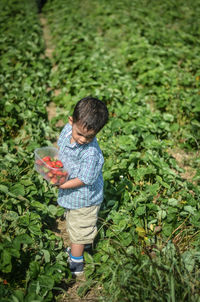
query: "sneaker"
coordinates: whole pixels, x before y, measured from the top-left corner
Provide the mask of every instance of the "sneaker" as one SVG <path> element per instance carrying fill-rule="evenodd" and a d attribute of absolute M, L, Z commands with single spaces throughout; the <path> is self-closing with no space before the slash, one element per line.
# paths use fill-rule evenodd
<path fill-rule="evenodd" d="M 71 256 L 71 248 L 69 247 L 65 249 L 65 251 L 68 255 L 68 261 L 70 270 L 73 276 L 74 275 L 78 275 L 83 274 L 84 270 L 84 264 L 83 259 L 84 258 L 80 257 L 80 260 L 78 256 L 77 259 L 72 259 Z"/>
<path fill-rule="evenodd" d="M 69 263 L 69 267 L 72 274 L 72 275 L 76 275 L 75 276 L 83 274 L 84 270 L 84 263 L 83 261 L 79 262 L 77 262 L 73 261 L 70 257 Z"/>

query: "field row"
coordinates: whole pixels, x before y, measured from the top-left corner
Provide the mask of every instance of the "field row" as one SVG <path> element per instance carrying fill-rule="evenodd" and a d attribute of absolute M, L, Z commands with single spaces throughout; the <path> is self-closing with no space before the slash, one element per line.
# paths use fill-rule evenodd
<path fill-rule="evenodd" d="M 13 301 L 23 302 L 40 301 L 52 301 L 54 296 L 58 294 L 52 291 L 59 283 L 70 274 L 66 263 L 66 256 L 63 250 L 63 241 L 55 235 L 53 229 L 56 229 L 56 217 L 63 215 L 63 209 L 57 207 L 56 198 L 56 190 L 43 181 L 34 170 L 34 148 L 51 144 L 51 138 L 55 136 L 48 123 L 46 109 L 49 98 L 47 91 L 48 83 L 51 67 L 51 63 L 44 55 L 44 44 L 35 1 L 20 1 L 10 0 L 8 1 L 1 1 L 0 18 L 2 22 L 0 43 L 1 47 L 0 79 L 1 85 L 1 117 L 0 121 L 1 147 L 0 164 L 1 168 L 0 185 L 1 206 L 0 229 L 0 296 L 2 302 Z"/>

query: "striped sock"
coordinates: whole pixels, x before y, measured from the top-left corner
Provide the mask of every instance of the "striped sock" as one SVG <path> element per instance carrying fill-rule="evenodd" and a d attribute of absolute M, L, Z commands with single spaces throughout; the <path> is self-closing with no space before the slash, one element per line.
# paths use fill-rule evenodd
<path fill-rule="evenodd" d="M 78 263 L 83 262 L 83 256 L 79 256 L 79 257 L 72 256 L 71 252 L 70 254 L 70 259 L 74 262 Z"/>

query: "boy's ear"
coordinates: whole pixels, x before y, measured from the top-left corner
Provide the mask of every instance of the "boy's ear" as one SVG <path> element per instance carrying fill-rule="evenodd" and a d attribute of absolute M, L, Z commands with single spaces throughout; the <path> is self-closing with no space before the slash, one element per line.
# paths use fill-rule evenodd
<path fill-rule="evenodd" d="M 72 116 L 69 116 L 68 119 L 69 124 L 72 125 L 73 124 L 73 120 Z"/>

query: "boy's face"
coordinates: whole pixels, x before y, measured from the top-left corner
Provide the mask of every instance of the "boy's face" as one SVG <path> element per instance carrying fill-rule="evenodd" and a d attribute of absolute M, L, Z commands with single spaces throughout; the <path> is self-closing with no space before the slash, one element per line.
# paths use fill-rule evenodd
<path fill-rule="evenodd" d="M 75 142 L 81 145 L 86 144 L 92 141 L 96 134 L 93 130 L 87 130 L 87 128 L 83 127 L 80 122 L 74 123 L 72 117 L 69 117 L 69 122 L 72 127 L 72 134 L 71 143 L 73 143 Z"/>

